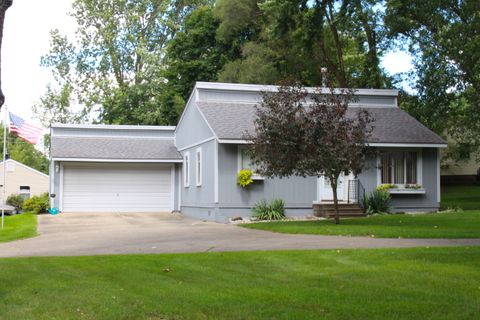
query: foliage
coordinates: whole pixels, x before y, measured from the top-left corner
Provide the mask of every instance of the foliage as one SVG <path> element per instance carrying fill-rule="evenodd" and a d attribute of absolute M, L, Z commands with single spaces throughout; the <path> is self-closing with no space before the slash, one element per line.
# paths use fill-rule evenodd
<path fill-rule="evenodd" d="M 284 200 L 280 199 L 274 199 L 269 203 L 263 199 L 256 203 L 252 210 L 252 217 L 256 218 L 260 220 L 281 220 L 285 218 Z"/>
<path fill-rule="evenodd" d="M 365 197 L 364 201 L 364 205 L 366 208 L 366 213 L 368 214 L 389 213 L 391 209 L 390 205 L 391 197 L 387 190 L 374 190 L 371 194 Z"/>
<path fill-rule="evenodd" d="M 176 109 L 177 105 L 162 105 L 165 80 L 163 75 L 165 51 L 168 43 L 180 29 L 186 16 L 199 5 L 212 2 L 207 0 L 174 1 L 130 0 L 74 0 L 72 14 L 78 25 L 76 35 L 78 40 L 73 43 L 57 30 L 51 31 L 51 45 L 50 52 L 42 57 L 41 65 L 51 68 L 56 81 L 55 86 L 48 88 L 35 110 L 47 127 L 53 121 L 90 121 L 97 120 L 108 123 L 135 124 L 174 124 L 178 116 L 177 110 L 160 110 L 164 107 Z M 81 105 L 81 110 L 73 107 Z"/>
<path fill-rule="evenodd" d="M 319 90 L 309 96 L 312 101 L 308 106 L 306 101 L 308 94 L 300 85 L 290 86 L 280 86 L 278 92 L 264 92 L 262 101 L 256 109 L 255 132 L 245 137 L 253 143 L 251 154 L 260 174 L 269 177 L 304 176 L 318 176 L 323 175 L 331 181 L 336 211 L 338 213 L 337 189 L 338 177 L 343 173 L 348 174 L 352 171 L 356 176 L 364 166 L 366 156 L 373 152 L 366 144 L 372 130 L 371 124 L 372 118 L 368 112 L 360 108 L 356 108 L 347 115 L 347 105 L 354 99 L 351 91 L 329 89 L 328 94 Z M 336 213 L 336 221 L 338 224 L 339 218 Z"/>
<path fill-rule="evenodd" d="M 448 1 L 387 0 L 385 22 L 389 36 L 408 49 L 414 58 L 415 75 L 413 83 L 416 93 L 414 97 L 407 98 L 401 106 L 423 123 L 437 132 L 451 138 L 450 147 L 445 156 L 458 160 L 468 158 L 473 153 L 480 151 L 480 67 L 478 63 L 480 55 L 480 2 L 475 0 Z"/>
<path fill-rule="evenodd" d="M 480 237 L 480 211 L 470 211 L 458 212 L 451 212 L 412 214 L 374 215 L 363 218 L 349 218 L 344 219 L 342 225 L 333 225 L 330 220 L 291 221 L 286 221 L 270 223 L 263 223 L 241 224 L 240 227 L 276 232 L 294 234 L 309 234 L 326 235 L 349 236 L 365 236 L 383 238 L 442 238 L 455 239 L 466 238 L 475 239 Z"/>
<path fill-rule="evenodd" d="M 8 196 L 6 202 L 7 204 L 12 206 L 15 207 L 16 211 L 18 212 L 22 210 L 25 199 L 20 195 L 18 194 L 13 194 Z"/>
<path fill-rule="evenodd" d="M 35 148 L 35 146 L 23 140 L 14 134 L 12 133 L 7 133 L 7 154 L 10 158 L 26 165 L 43 173 L 48 174 L 49 162 L 47 157 L 40 151 Z M 3 125 L 0 124 L 0 158 L 3 158 Z"/>
<path fill-rule="evenodd" d="M 252 174 L 252 170 L 247 170 L 243 169 L 245 170 L 240 170 L 237 175 L 237 183 L 241 186 L 245 188 L 246 187 L 252 183 L 253 183 Z"/>
<path fill-rule="evenodd" d="M 321 67 L 328 67 L 329 76 L 335 84 L 341 87 L 353 86 L 382 88 L 389 85 L 390 80 L 379 67 L 379 58 L 382 54 L 380 43 L 384 41 L 381 25 L 381 9 L 368 1 L 318 1 L 288 0 L 260 1 L 244 0 L 240 1 L 222 0 L 217 3 L 216 11 L 221 21 L 217 34 L 219 39 L 235 43 L 232 47 L 239 46 L 241 56 L 228 62 L 218 78 L 222 81 L 257 83 L 273 83 L 281 79 L 292 77 L 299 79 L 304 85 L 319 86 L 322 82 Z"/>
<path fill-rule="evenodd" d="M 25 201 L 23 205 L 23 211 L 35 214 L 43 213 L 47 212 L 50 206 L 49 199 L 49 193 L 45 193 L 39 196 L 34 196 L 26 200 Z"/>

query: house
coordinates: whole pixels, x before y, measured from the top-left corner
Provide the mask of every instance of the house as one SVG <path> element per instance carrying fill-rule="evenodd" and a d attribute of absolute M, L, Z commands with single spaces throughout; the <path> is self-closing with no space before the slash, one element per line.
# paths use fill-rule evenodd
<path fill-rule="evenodd" d="M 278 89 L 273 86 L 197 82 L 188 101 L 177 127 L 81 125 L 54 125 L 51 132 L 51 182 L 52 204 L 67 212 L 87 211 L 91 212 L 114 211 L 164 211 L 179 210 L 185 215 L 210 220 L 226 222 L 232 217 L 249 215 L 254 204 L 261 199 L 281 198 L 286 202 L 287 215 L 312 215 L 312 204 L 332 200 L 332 192 L 328 182 L 322 177 L 271 179 L 254 175 L 255 182 L 245 189 L 236 184 L 238 170 L 251 168 L 251 162 L 244 150 L 249 142 L 244 139 L 245 133 L 254 131 L 255 106 L 261 99 L 261 92 Z M 398 90 L 357 89 L 355 94 L 358 100 L 349 106 L 349 112 L 354 113 L 362 108 L 368 110 L 375 119 L 373 133 L 368 145 L 379 150 L 378 156 L 367 159 L 367 165 L 356 181 L 351 175 L 341 176 L 338 188 L 339 200 L 346 201 L 357 196 L 360 188 L 368 194 L 381 184 L 395 184 L 390 191 L 395 211 L 430 211 L 439 209 L 440 197 L 440 148 L 446 147 L 446 142 L 399 108 L 397 104 Z M 306 88 L 311 94 L 314 88 Z M 355 188 L 357 195 L 351 194 Z"/>
<path fill-rule="evenodd" d="M 5 170 L 6 174 L 6 188 L 5 193 L 7 197 L 13 194 L 20 194 L 25 198 L 29 198 L 32 196 L 37 196 L 49 191 L 49 179 L 47 175 L 21 163 L 12 159 L 8 159 L 6 162 L 6 166 Z M 0 183 L 3 184 L 3 161 L 0 165 Z"/>
<path fill-rule="evenodd" d="M 441 170 L 441 181 L 442 185 L 469 185 L 480 184 L 480 162 L 476 160 L 477 154 L 472 154 L 469 158 L 462 161 L 455 162 L 450 160 L 443 164 Z"/>

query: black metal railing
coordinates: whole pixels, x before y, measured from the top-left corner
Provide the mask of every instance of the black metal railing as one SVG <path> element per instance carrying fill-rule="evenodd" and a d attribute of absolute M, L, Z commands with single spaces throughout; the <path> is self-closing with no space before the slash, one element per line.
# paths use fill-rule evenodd
<path fill-rule="evenodd" d="M 361 207 L 363 208 L 364 206 L 365 189 L 359 179 L 354 179 L 352 180 L 348 180 L 348 197 L 347 199 L 348 203 L 356 203 Z"/>

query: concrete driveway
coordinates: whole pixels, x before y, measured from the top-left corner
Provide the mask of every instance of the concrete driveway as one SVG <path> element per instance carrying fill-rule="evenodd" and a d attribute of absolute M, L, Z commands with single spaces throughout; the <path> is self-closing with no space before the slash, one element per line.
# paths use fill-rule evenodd
<path fill-rule="evenodd" d="M 41 256 L 58 256 L 118 254 L 170 253 L 189 252 L 261 250 L 299 249 L 375 248 L 434 246 L 447 246 L 480 245 L 480 239 L 449 240 L 445 239 L 378 239 L 363 237 L 322 236 L 308 235 L 293 235 L 246 229 L 241 227 L 191 219 L 175 214 L 165 213 L 147 214 L 143 213 L 131 214 L 107 213 L 96 214 L 76 213 L 75 214 L 47 215 L 39 215 L 39 237 L 0 244 L 0 257 Z"/>

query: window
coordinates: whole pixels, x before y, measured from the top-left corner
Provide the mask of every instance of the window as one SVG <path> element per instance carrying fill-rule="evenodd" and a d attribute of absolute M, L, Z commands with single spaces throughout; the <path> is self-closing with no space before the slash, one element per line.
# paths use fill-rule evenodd
<path fill-rule="evenodd" d="M 189 187 L 189 179 L 190 175 L 189 158 L 189 154 L 187 151 L 184 156 L 184 161 L 183 165 L 184 171 L 184 185 L 185 187 Z"/>
<path fill-rule="evenodd" d="M 419 179 L 418 178 L 417 162 L 418 156 L 417 152 L 406 152 L 399 151 L 395 152 L 384 152 L 381 156 L 381 184 L 395 184 L 399 185 L 410 184 L 417 184 Z"/>
<path fill-rule="evenodd" d="M 201 148 L 198 148 L 196 151 L 195 163 L 196 177 L 196 186 L 201 186 L 202 182 L 202 153 Z"/>
<path fill-rule="evenodd" d="M 256 180 L 263 180 L 263 177 L 256 173 L 257 169 L 256 165 L 253 163 L 251 158 L 248 152 L 248 147 L 244 146 L 238 146 L 238 171 L 243 170 L 251 170 L 253 174 L 252 173 L 252 178 Z"/>
<path fill-rule="evenodd" d="M 25 200 L 30 198 L 30 186 L 20 186 L 19 195 Z"/>

